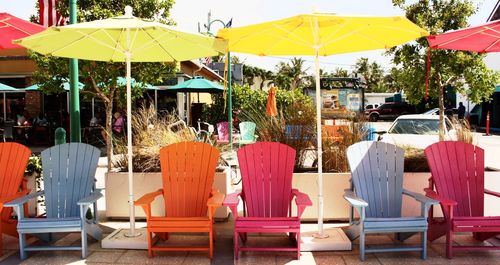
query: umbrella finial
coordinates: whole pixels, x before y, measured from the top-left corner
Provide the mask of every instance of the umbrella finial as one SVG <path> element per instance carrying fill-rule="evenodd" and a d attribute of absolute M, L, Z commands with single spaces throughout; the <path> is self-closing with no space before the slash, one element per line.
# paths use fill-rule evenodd
<path fill-rule="evenodd" d="M 133 17 L 133 8 L 131 6 L 127 5 L 125 8 L 125 16 L 128 17 Z"/>

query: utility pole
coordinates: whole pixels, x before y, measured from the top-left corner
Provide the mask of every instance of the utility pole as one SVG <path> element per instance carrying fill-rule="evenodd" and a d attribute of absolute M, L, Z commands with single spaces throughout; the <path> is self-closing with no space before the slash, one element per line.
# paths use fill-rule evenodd
<path fill-rule="evenodd" d="M 69 59 L 70 69 L 70 89 L 69 93 L 70 97 L 70 106 L 69 110 L 70 120 L 70 142 L 80 142 L 81 140 L 80 110 L 79 97 L 79 91 L 78 84 L 79 80 L 78 67 L 78 59 L 73 58 Z M 77 7 L 77 0 L 69 0 L 70 25 L 77 23 L 77 18 L 76 13 Z"/>
<path fill-rule="evenodd" d="M 228 113 L 229 135 L 229 144 L 232 151 L 233 142 L 232 137 L 233 126 L 232 119 L 232 81 L 231 64 L 231 60 L 230 53 L 228 50 L 226 59 L 227 61 L 227 73 L 228 95 Z M 204 24 L 204 28 L 206 29 L 206 33 L 212 36 L 214 36 L 213 35 L 210 30 L 211 29 L 211 25 L 216 22 L 221 23 L 223 27 L 229 27 L 232 22 L 232 18 L 230 22 L 231 23 L 225 23 L 221 20 L 220 19 L 216 19 L 212 20 L 211 17 L 211 11 L 208 12 L 207 20 L 207 24 Z M 200 31 L 200 27 L 198 23 L 198 28 Z"/>

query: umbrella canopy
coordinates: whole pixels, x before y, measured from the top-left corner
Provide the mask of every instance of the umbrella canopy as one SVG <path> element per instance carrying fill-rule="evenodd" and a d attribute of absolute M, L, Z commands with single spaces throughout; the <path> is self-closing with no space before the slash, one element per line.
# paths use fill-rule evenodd
<path fill-rule="evenodd" d="M 226 28 L 219 30 L 217 36 L 228 40 L 228 49 L 232 52 L 241 52 L 259 55 L 318 55 L 322 56 L 378 49 L 386 49 L 423 36 L 427 36 L 428 32 L 413 23 L 405 17 L 379 17 L 343 16 L 332 14 L 315 13 L 311 14 L 299 15 L 274 21 L 237 28 Z"/>
<path fill-rule="evenodd" d="M 445 49 L 480 52 L 500 52 L 500 21 L 499 20 L 477 26 L 446 32 L 438 35 L 434 35 L 427 37 L 430 47 L 434 49 Z"/>
<path fill-rule="evenodd" d="M 276 101 L 276 86 L 275 88 L 274 86 L 270 88 L 268 92 L 268 97 L 266 107 L 266 114 L 272 117 L 277 116 L 278 113 Z"/>
<path fill-rule="evenodd" d="M 299 15 L 279 20 L 236 28 L 226 28 L 219 30 L 217 36 L 228 40 L 228 50 L 232 52 L 241 52 L 259 55 L 315 55 L 316 110 L 317 116 L 318 178 L 318 218 L 319 234 L 323 237 L 323 188 L 322 165 L 321 107 L 319 61 L 319 56 L 379 49 L 385 49 L 428 35 L 427 31 L 419 27 L 404 17 L 378 17 L 342 16 L 333 14 L 313 13 L 314 14 Z"/>
<path fill-rule="evenodd" d="M 46 28 L 42 26 L 16 17 L 8 13 L 0 13 L 0 36 L 3 36 L 0 39 L 0 49 L 10 49 L 21 48 L 21 46 L 12 43 L 12 39 L 13 40 L 29 36 L 42 31 Z"/>
<path fill-rule="evenodd" d="M 0 92 L 9 91 L 17 91 L 19 90 L 15 88 L 4 84 L 2 83 L 0 83 Z"/>
<path fill-rule="evenodd" d="M 128 173 L 130 221 L 130 235 L 136 237 L 133 186 L 131 118 L 131 62 L 156 62 L 179 61 L 218 55 L 225 50 L 225 42 L 211 37 L 177 31 L 161 23 L 145 21 L 133 16 L 131 6 L 126 6 L 125 15 L 102 20 L 69 25 L 60 27 L 52 27 L 38 34 L 16 41 L 16 43 L 40 53 L 63 57 L 102 61 L 126 62 L 127 110 L 127 143 Z"/>
<path fill-rule="evenodd" d="M 191 79 L 189 80 L 171 87 L 167 89 L 167 91 L 178 92 L 189 92 L 210 93 L 214 93 L 223 92 L 225 88 L 221 85 L 217 83 L 208 80 L 202 77 L 198 76 Z"/>
<path fill-rule="evenodd" d="M 75 24 L 59 27 L 52 27 L 38 34 L 14 42 L 18 44 L 33 50 L 39 53 L 54 56 L 72 58 L 76 56 L 80 59 L 114 62 L 125 62 L 128 54 L 131 62 L 152 62 L 183 61 L 202 57 L 215 56 L 225 51 L 225 43 L 217 39 L 200 35 L 187 33 L 175 30 L 166 25 L 156 22 L 145 21 L 128 14 L 128 15 L 101 20 Z"/>

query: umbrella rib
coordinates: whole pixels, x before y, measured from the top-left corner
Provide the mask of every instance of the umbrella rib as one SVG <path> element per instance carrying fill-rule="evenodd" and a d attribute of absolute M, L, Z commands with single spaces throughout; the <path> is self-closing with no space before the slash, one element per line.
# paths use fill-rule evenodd
<path fill-rule="evenodd" d="M 153 36 L 147 31 L 143 31 L 151 38 L 150 43 L 154 44 L 155 43 L 169 56 L 173 59 L 176 60 L 176 59 L 161 43 Z M 139 49 L 137 50 L 145 49 L 146 44 Z M 166 33 L 165 35 L 167 35 Z"/>
<path fill-rule="evenodd" d="M 293 37 L 287 40 L 289 40 L 294 42 L 298 44 L 304 45 L 308 47 L 312 46 L 311 45 L 311 44 L 306 41 L 299 36 L 294 33 L 294 31 L 300 28 L 300 24 L 292 29 L 293 30 L 288 30 L 284 28 L 277 25 L 273 25 L 273 27 L 286 33 L 288 38 L 289 36 Z M 270 51 L 280 43 L 286 39 L 288 39 L 284 36 L 277 41 L 271 45 L 266 49 L 265 48 L 264 55 L 269 54 L 269 50 Z"/>
<path fill-rule="evenodd" d="M 485 49 L 484 48 L 484 52 L 488 52 L 490 48 L 491 48 L 500 42 L 500 38 L 495 41 Z"/>
<path fill-rule="evenodd" d="M 115 53 L 120 49 L 118 48 L 122 48 L 123 50 L 123 47 L 122 47 L 120 42 L 119 41 L 115 41 L 110 35 L 106 33 L 106 35 L 111 38 L 113 42 L 114 40 L 116 44 L 113 49 L 113 52 L 110 58 L 114 58 L 115 57 Z M 117 39 L 119 40 L 123 34 L 123 30 L 122 28 Z"/>
<path fill-rule="evenodd" d="M 0 20 L 0 23 L 5 23 L 6 27 L 5 25 L 6 28 L 9 26 L 16 29 L 17 30 L 18 30 L 28 35 L 32 35 L 32 33 L 26 31 L 18 27 L 13 25 L 13 24 L 6 22 L 11 19 L 9 18 L 5 18 L 4 20 Z"/>
<path fill-rule="evenodd" d="M 96 29 L 96 30 L 88 34 L 86 33 L 84 33 L 78 30 L 74 31 L 82 35 L 78 40 L 74 41 L 70 44 L 59 48 L 59 49 L 54 50 L 49 54 L 53 54 L 65 49 L 66 49 L 72 46 L 80 41 L 84 39 L 90 39 L 103 46 L 108 47 L 116 51 L 113 46 L 109 45 L 98 39 L 93 37 L 92 34 L 94 34 L 102 30 L 103 29 Z M 109 36 L 105 30 L 104 33 L 105 33 Z"/>

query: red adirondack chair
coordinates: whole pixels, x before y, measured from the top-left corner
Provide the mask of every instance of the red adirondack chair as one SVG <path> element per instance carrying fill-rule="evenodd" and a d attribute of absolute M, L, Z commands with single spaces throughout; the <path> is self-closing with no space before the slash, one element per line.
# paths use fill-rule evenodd
<path fill-rule="evenodd" d="M 199 142 L 181 142 L 163 147 L 160 151 L 160 159 L 163 182 L 163 189 L 145 195 L 135 202 L 135 205 L 142 206 L 147 218 L 148 246 L 148 256 L 153 257 L 153 251 L 208 251 L 211 259 L 213 255 L 213 243 L 214 239 L 213 228 L 213 217 L 217 208 L 222 205 L 224 195 L 212 189 L 217 161 L 219 157 L 219 151 L 215 148 L 208 144 Z M 162 239 L 168 239 L 168 232 L 205 232 L 209 234 L 209 247 L 176 247 L 152 246 L 152 233 L 158 234 Z M 158 195 L 163 195 L 165 206 L 165 216 L 151 216 L 151 204 Z"/>
<path fill-rule="evenodd" d="M 311 206 L 312 202 L 307 195 L 292 188 L 292 179 L 296 150 L 284 144 L 269 142 L 261 142 L 248 145 L 238 150 L 237 154 L 241 173 L 243 190 L 227 195 L 224 204 L 230 208 L 235 220 L 234 247 L 235 259 L 239 258 L 239 251 L 297 251 L 297 259 L 300 259 L 300 217 L 307 206 Z M 296 240 L 298 246 L 285 248 L 268 248 L 242 247 L 239 243 L 240 236 L 243 241 L 247 240 L 246 233 L 290 233 L 290 238 Z M 242 198 L 244 207 L 243 216 L 239 215 L 237 208 L 239 201 L 238 197 Z M 297 214 L 292 216 L 291 205 L 294 196 L 297 207 Z"/>
<path fill-rule="evenodd" d="M 0 232 L 0 256 L 2 255 L 3 245 L 2 241 L 4 233 L 18 238 L 17 227 L 17 221 L 12 218 L 12 207 L 4 208 L 5 203 L 29 193 L 29 191 L 26 187 L 26 184 L 23 180 L 24 173 L 31 153 L 30 149 L 23 145 L 16 143 L 0 143 L 0 211 L 1 215 Z M 26 207 L 24 211 L 28 211 Z"/>
<path fill-rule="evenodd" d="M 500 216 L 484 216 L 484 194 L 500 197 L 500 193 L 491 191 L 484 188 L 484 150 L 471 144 L 453 141 L 446 141 L 433 144 L 426 148 L 425 152 L 432 176 L 429 180 L 429 188 L 425 189 L 427 197 L 440 201 L 444 216 L 444 220 L 433 218 L 431 208 L 428 235 L 428 239 L 432 241 L 446 234 L 446 256 L 451 259 L 453 255 L 453 250 L 500 249 L 500 247 L 482 246 L 453 246 L 452 239 L 454 232 L 472 232 L 475 239 L 483 241 L 500 233 Z"/>

